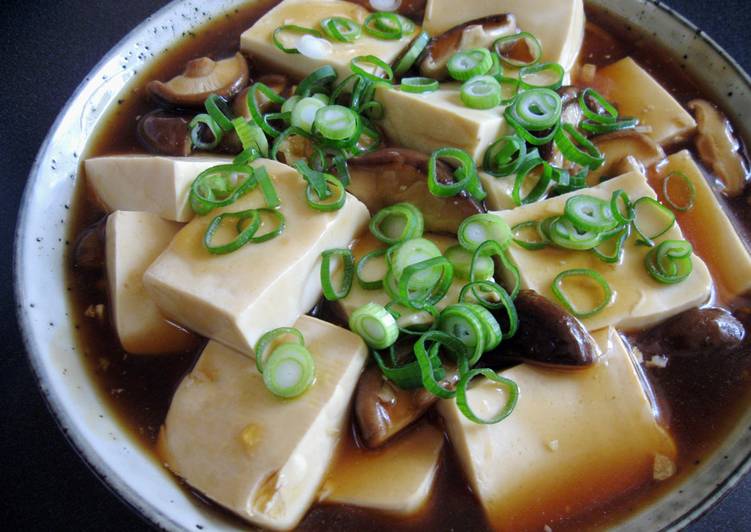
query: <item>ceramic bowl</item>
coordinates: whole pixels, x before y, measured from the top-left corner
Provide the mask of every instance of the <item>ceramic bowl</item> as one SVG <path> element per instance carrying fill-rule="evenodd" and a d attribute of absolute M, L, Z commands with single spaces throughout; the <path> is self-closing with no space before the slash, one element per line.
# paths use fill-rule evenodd
<path fill-rule="evenodd" d="M 177 484 L 172 476 L 137 444 L 115 420 L 92 383 L 77 347 L 67 301 L 64 273 L 64 245 L 70 212 L 66 207 L 73 197 L 79 158 L 95 128 L 132 77 L 180 35 L 246 1 L 242 0 L 214 0 L 207 2 L 176 0 L 145 20 L 109 52 L 79 86 L 61 112 L 39 152 L 23 196 L 15 244 L 15 273 L 18 315 L 27 350 L 40 387 L 63 431 L 81 456 L 110 488 L 150 522 L 167 530 L 228 529 L 228 525 L 209 513 Z M 731 118 L 748 143 L 751 107 L 751 81 L 739 66 L 713 41 L 685 19 L 662 4 L 637 0 L 593 0 L 650 32 L 679 57 L 688 54 L 693 60 L 687 65 L 702 65 L 693 75 L 703 81 L 715 101 L 727 103 L 732 92 Z M 751 467 L 751 414 L 749 410 L 718 451 L 677 490 L 620 525 L 623 530 L 681 529 L 710 509 Z"/>

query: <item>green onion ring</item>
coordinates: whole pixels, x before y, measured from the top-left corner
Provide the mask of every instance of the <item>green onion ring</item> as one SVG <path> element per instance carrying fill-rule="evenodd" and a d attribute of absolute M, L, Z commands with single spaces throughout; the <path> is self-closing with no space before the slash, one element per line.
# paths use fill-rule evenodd
<path fill-rule="evenodd" d="M 363 26 L 365 33 L 382 40 L 398 40 L 403 36 L 404 32 L 401 19 L 395 13 L 381 12 L 371 13 L 364 21 Z"/>
<path fill-rule="evenodd" d="M 424 219 L 420 210 L 412 204 L 406 202 L 393 205 L 380 210 L 370 221 L 370 231 L 377 239 L 389 245 L 397 244 L 408 240 L 422 237 L 424 229 Z M 395 220 L 401 226 L 401 230 L 398 235 L 386 234 L 389 232 L 384 224 L 393 224 Z"/>
<path fill-rule="evenodd" d="M 326 35 L 333 40 L 341 42 L 351 43 L 355 41 L 361 36 L 362 30 L 361 26 L 356 22 L 351 19 L 344 17 L 336 16 L 323 19 L 320 23 L 321 28 Z"/>
<path fill-rule="evenodd" d="M 576 128 L 573 124 L 565 123 L 555 136 L 554 140 L 564 157 L 567 160 L 594 170 L 598 168 L 604 164 L 605 160 L 604 156 L 594 144 L 581 133 Z"/>
<path fill-rule="evenodd" d="M 475 365 L 478 362 L 485 350 L 485 329 L 480 319 L 470 310 L 468 305 L 464 304 L 454 304 L 446 307 L 441 313 L 439 317 L 438 330 L 452 336 L 462 342 L 471 354 L 468 360 L 470 367 Z"/>
<path fill-rule="evenodd" d="M 270 355 L 264 365 L 263 380 L 270 392 L 279 397 L 287 399 L 296 397 L 304 393 L 313 383 L 315 379 L 315 363 L 309 350 L 303 345 L 291 343 L 279 345 Z M 292 375 L 298 375 L 298 379 L 293 382 L 286 382 Z M 295 365 L 294 371 L 290 366 Z"/>
<path fill-rule="evenodd" d="M 602 275 L 595 271 L 590 269 L 573 269 L 562 272 L 556 276 L 551 287 L 553 294 L 569 313 L 580 319 L 585 319 L 595 315 L 604 309 L 611 303 L 613 296 L 612 290 L 607 282 Z M 592 309 L 588 311 L 578 311 L 562 290 L 562 282 L 569 277 L 587 277 L 593 280 L 601 289 L 603 293 L 603 298 L 602 302 Z"/>
<path fill-rule="evenodd" d="M 657 281 L 663 284 L 677 284 L 689 277 L 693 269 L 693 263 L 691 259 L 693 249 L 690 243 L 686 241 L 672 240 L 666 240 L 661 243 L 649 251 L 645 258 L 645 266 L 649 274 Z"/>
<path fill-rule="evenodd" d="M 317 69 L 303 79 L 297 87 L 295 94 L 302 97 L 307 97 L 319 92 L 329 92 L 325 89 L 337 79 L 337 73 L 331 65 L 326 65 Z"/>
<path fill-rule="evenodd" d="M 608 124 L 604 124 L 588 120 L 584 120 L 578 125 L 582 130 L 593 135 L 599 135 L 636 128 L 639 124 L 639 120 L 635 118 L 629 118 L 621 120 Z"/>
<path fill-rule="evenodd" d="M 535 220 L 531 220 L 517 224 L 512 229 L 513 241 L 519 246 L 529 251 L 534 251 L 543 249 L 547 247 L 547 243 L 545 240 L 541 240 L 534 242 L 519 238 L 518 233 L 527 229 L 531 228 L 535 230 L 536 234 L 540 235 L 539 222 Z"/>
<path fill-rule="evenodd" d="M 255 170 L 250 166 L 239 164 L 227 164 L 213 166 L 200 173 L 192 183 L 189 200 L 192 209 L 196 214 L 204 215 L 216 208 L 230 205 L 242 196 L 257 186 L 257 181 L 254 176 Z M 240 181 L 239 176 L 246 176 L 244 180 Z"/>
<path fill-rule="evenodd" d="M 483 169 L 489 174 L 495 177 L 504 177 L 516 173 L 525 161 L 527 156 L 527 147 L 526 142 L 517 135 L 510 135 L 501 137 L 487 148 L 483 163 Z"/>
<path fill-rule="evenodd" d="M 373 349 L 386 349 L 393 345 L 396 341 L 399 335 L 399 330 L 395 318 L 381 305 L 371 302 L 359 308 L 353 312 L 349 320 L 349 328 L 354 332 L 363 338 L 366 344 Z"/>
<path fill-rule="evenodd" d="M 444 256 L 450 261 L 454 269 L 455 276 L 464 279 L 469 279 L 473 256 L 473 253 L 460 245 L 450 246 L 444 253 Z M 476 274 L 479 278 L 488 279 L 494 275 L 495 267 L 493 260 L 488 257 L 482 257 L 483 261 L 478 261 Z"/>
<path fill-rule="evenodd" d="M 501 61 L 506 64 L 513 67 L 520 67 L 531 66 L 539 62 L 542 55 L 542 46 L 539 40 L 533 35 L 527 32 L 521 32 L 519 33 L 502 37 L 496 40 L 493 44 L 493 49 L 498 55 Z M 525 41 L 532 57 L 530 61 L 517 60 L 507 56 L 503 53 L 508 50 L 512 50 L 521 40 Z"/>
<path fill-rule="evenodd" d="M 591 231 L 600 233 L 608 231 L 616 227 L 618 223 L 613 214 L 611 208 L 611 203 L 586 194 L 581 194 L 570 197 L 566 202 L 564 208 L 564 216 L 571 221 L 578 230 L 583 231 Z"/>
<path fill-rule="evenodd" d="M 282 234 L 286 227 L 286 220 L 284 216 L 280 211 L 272 209 L 261 208 L 256 210 L 260 217 L 262 218 L 262 215 L 267 215 L 275 219 L 275 224 L 274 229 L 268 231 L 260 235 L 254 235 L 249 240 L 249 242 L 257 244 L 271 240 Z M 238 231 L 243 231 L 242 227 L 245 222 L 246 221 L 241 219 L 238 223 Z M 261 224 L 263 224 L 263 220 L 261 219 Z"/>
<path fill-rule="evenodd" d="M 565 75 L 565 70 L 559 63 L 540 63 L 534 65 L 523 67 L 519 72 L 519 84 L 522 89 L 546 88 L 553 90 L 557 90 L 562 86 Z M 555 76 L 555 80 L 551 83 L 544 85 L 536 85 L 526 80 L 530 77 L 545 72 L 552 72 Z"/>
<path fill-rule="evenodd" d="M 445 297 L 451 285 L 453 278 L 453 266 L 445 257 L 441 256 L 412 264 L 406 267 L 398 280 L 398 288 L 399 302 L 411 308 L 421 310 L 426 307 L 435 305 Z M 416 291 L 410 292 L 411 280 L 426 270 L 430 270 L 435 268 L 440 268 L 440 277 L 433 287 L 425 288 L 421 287 Z"/>
<path fill-rule="evenodd" d="M 227 132 L 232 131 L 233 127 L 232 121 L 233 117 L 233 114 L 226 101 L 222 98 L 215 94 L 211 94 L 206 100 L 204 104 L 207 112 L 215 121 L 219 125 L 223 131 Z"/>
<path fill-rule="evenodd" d="M 604 97 L 604 96 L 592 88 L 587 88 L 579 94 L 579 105 L 585 118 L 594 123 L 603 124 L 613 124 L 617 121 L 619 114 L 617 109 L 609 102 Z M 605 114 L 598 113 L 590 108 L 588 101 L 591 97 L 605 112 Z"/>
<path fill-rule="evenodd" d="M 354 259 L 350 250 L 345 248 L 339 249 L 330 249 L 323 252 L 321 256 L 321 264 L 320 275 L 323 294 L 326 300 L 331 301 L 337 301 L 346 298 L 350 293 L 354 276 Z M 340 257 L 343 262 L 343 276 L 339 290 L 336 289 L 333 284 L 331 268 L 332 257 Z"/>
<path fill-rule="evenodd" d="M 278 136 L 281 132 L 272 127 L 264 118 L 258 106 L 256 97 L 259 92 L 268 98 L 272 103 L 281 105 L 286 101 L 272 89 L 263 83 L 255 82 L 248 91 L 246 97 L 246 103 L 248 110 L 256 125 L 260 127 L 266 134 L 272 137 Z"/>
<path fill-rule="evenodd" d="M 500 216 L 490 213 L 484 213 L 471 216 L 462 221 L 457 233 L 459 243 L 467 250 L 473 252 L 483 244 L 488 241 L 492 241 L 497 244 L 501 250 L 505 250 L 510 244 L 512 240 L 512 233 L 510 227 Z"/>
<path fill-rule="evenodd" d="M 436 328 L 439 315 L 438 309 L 434 306 L 428 306 L 418 311 L 405 307 L 397 301 L 392 301 L 385 306 L 388 312 L 392 314 L 397 321 L 400 333 L 413 336 L 418 336 Z M 408 326 L 403 326 L 399 320 L 407 321 L 413 317 L 428 314 L 432 319 L 431 325 L 421 324 L 412 326 L 422 327 L 418 330 L 413 329 Z M 412 311 L 408 316 L 393 308 L 397 305 L 404 308 L 409 311 Z"/>
<path fill-rule="evenodd" d="M 304 345 L 305 341 L 303 335 L 298 329 L 290 327 L 284 327 L 280 328 L 274 329 L 263 334 L 257 342 L 254 349 L 256 365 L 258 372 L 263 374 L 263 367 L 267 348 L 278 338 L 285 335 L 290 335 L 294 337 L 298 344 Z M 283 342 L 287 344 L 291 342 Z"/>
<path fill-rule="evenodd" d="M 611 197 L 610 207 L 613 217 L 617 220 L 619 224 L 629 224 L 633 222 L 635 218 L 635 211 L 628 195 L 623 189 L 619 189 L 614 191 Z M 625 215 L 619 206 L 619 200 L 624 207 L 626 212 Z"/>
<path fill-rule="evenodd" d="M 598 259 L 606 263 L 613 264 L 619 263 L 623 256 L 626 241 L 627 241 L 631 234 L 632 224 L 627 224 L 619 228 L 619 232 L 607 239 L 602 239 L 599 245 L 591 249 L 592 251 Z M 615 241 L 615 245 L 612 253 L 608 254 L 598 249 L 601 246 L 605 243 Z"/>
<path fill-rule="evenodd" d="M 575 225 L 569 218 L 563 216 L 556 217 L 547 225 L 548 236 L 553 243 L 560 248 L 581 251 L 591 250 L 602 242 L 602 234 L 600 231 L 588 230 L 582 230 Z"/>
<path fill-rule="evenodd" d="M 254 209 L 244 211 L 223 213 L 215 217 L 208 226 L 203 240 L 204 246 L 209 253 L 217 255 L 227 254 L 236 251 L 248 243 L 260 226 L 261 221 L 258 211 Z M 220 246 L 214 246 L 212 242 L 215 234 L 225 219 L 238 219 L 240 222 L 250 220 L 250 222 L 245 229 L 239 231 L 237 237 L 228 243 Z"/>
<path fill-rule="evenodd" d="M 367 55 L 363 56 L 358 56 L 352 59 L 350 63 L 351 70 L 355 73 L 371 81 L 380 82 L 385 81 L 391 83 L 394 78 L 394 73 L 391 67 L 386 63 L 376 56 L 372 55 Z M 365 70 L 366 65 L 370 65 L 374 68 L 372 73 Z M 379 70 L 383 71 L 384 77 L 381 77 L 375 74 Z"/>
<path fill-rule="evenodd" d="M 438 330 L 433 330 L 422 335 L 414 345 L 414 351 L 421 373 L 423 387 L 429 392 L 438 397 L 444 399 L 450 399 L 454 397 L 456 392 L 444 387 L 436 380 L 434 364 L 436 360 L 440 365 L 440 360 L 437 355 L 441 346 L 446 347 L 454 356 L 458 361 L 467 360 L 466 349 L 463 343 L 454 337 Z M 434 342 L 430 349 L 429 353 L 424 344 L 428 342 Z"/>
<path fill-rule="evenodd" d="M 473 180 L 479 180 L 476 169 L 475 163 L 467 153 L 461 149 L 446 147 L 434 151 L 431 155 L 428 164 L 428 187 L 430 192 L 437 197 L 452 197 L 469 188 L 470 184 Z M 460 179 L 453 183 L 442 183 L 438 182 L 437 162 L 439 158 L 447 158 L 452 159 L 459 163 L 459 168 L 454 175 Z"/>
<path fill-rule="evenodd" d="M 321 38 L 322 34 L 318 30 L 291 24 L 283 25 L 275 29 L 272 35 L 272 40 L 276 47 L 285 53 L 290 54 L 300 54 L 299 50 L 296 48 L 286 48 L 282 43 L 280 39 L 280 34 L 284 32 L 288 32 L 300 35 L 311 35 L 315 37 Z"/>
<path fill-rule="evenodd" d="M 355 272 L 355 276 L 359 285 L 365 290 L 377 290 L 383 288 L 383 279 L 371 281 L 366 280 L 363 275 L 364 270 L 367 264 L 372 260 L 379 257 L 385 257 L 387 249 L 380 249 L 368 253 L 359 259 Z"/>
<path fill-rule="evenodd" d="M 430 35 L 426 32 L 422 31 L 413 41 L 406 53 L 401 57 L 394 68 L 394 74 L 397 76 L 402 76 L 410 70 L 427 46 L 430 41 Z"/>
<path fill-rule="evenodd" d="M 546 161 L 539 157 L 535 150 L 524 162 L 517 172 L 512 191 L 512 199 L 515 205 L 519 206 L 533 203 L 545 197 L 549 189 L 553 174 L 553 167 Z M 537 182 L 530 192 L 524 197 L 521 196 L 523 186 L 525 181 L 532 171 L 536 169 L 542 165 L 542 171 Z"/>
<path fill-rule="evenodd" d="M 669 207 L 680 212 L 686 212 L 694 207 L 696 199 L 696 188 L 692 181 L 682 172 L 672 172 L 663 179 L 662 188 L 663 196 Z M 685 205 L 679 205 L 673 201 L 669 193 L 669 188 L 670 180 L 674 178 L 680 178 L 686 186 L 689 192 L 689 199 Z"/>
<path fill-rule="evenodd" d="M 492 57 L 488 49 L 482 48 L 475 48 L 475 49 L 456 51 L 449 59 L 447 63 L 447 68 L 450 76 L 458 81 L 466 81 L 476 76 L 483 75 L 487 73 L 493 65 Z"/>
<path fill-rule="evenodd" d="M 268 209 L 274 209 L 280 206 L 281 202 L 267 171 L 264 167 L 256 168 L 254 175 L 264 196 Z"/>
<path fill-rule="evenodd" d="M 407 77 L 401 79 L 399 88 L 404 92 L 415 93 L 419 94 L 433 92 L 437 91 L 440 87 L 439 82 L 431 78 L 425 77 Z"/>
<path fill-rule="evenodd" d="M 419 364 L 415 361 L 400 366 L 388 367 L 383 360 L 382 356 L 376 350 L 370 351 L 384 376 L 395 384 L 401 389 L 408 390 L 419 389 L 423 387 L 421 374 Z M 436 352 L 431 359 L 431 365 L 436 368 L 434 372 L 434 378 L 439 381 L 445 377 L 445 371 L 442 367 Z M 391 354 L 392 363 L 395 363 L 394 346 L 390 346 L 389 350 Z"/>
<path fill-rule="evenodd" d="M 466 418 L 475 423 L 489 425 L 499 423 L 508 417 L 513 411 L 517 404 L 519 396 L 519 387 L 515 382 L 499 375 L 490 369 L 485 368 L 483 369 L 476 369 L 462 373 L 461 378 L 457 386 L 456 393 L 456 402 L 459 409 Z M 483 376 L 492 381 L 501 385 L 505 388 L 508 395 L 506 402 L 496 415 L 490 418 L 482 418 L 476 415 L 469 405 L 467 397 L 467 390 L 471 381 L 478 376 Z"/>
<path fill-rule="evenodd" d="M 306 200 L 309 206 L 315 210 L 323 212 L 331 212 L 336 211 L 342 208 L 346 201 L 346 191 L 344 186 L 341 181 L 334 176 L 329 174 L 324 174 L 325 178 L 325 182 L 327 189 L 327 194 L 322 198 L 319 194 L 316 200 L 317 193 L 309 182 L 306 191 Z M 328 198 L 333 196 L 333 200 L 325 201 Z"/>
<path fill-rule="evenodd" d="M 189 124 L 190 137 L 192 145 L 198 149 L 210 151 L 216 148 L 223 138 L 223 130 L 215 120 L 209 114 L 198 114 L 193 118 Z M 212 135 L 213 141 L 206 143 L 201 138 L 201 126 L 208 128 Z"/>
<path fill-rule="evenodd" d="M 655 245 L 654 240 L 668 232 L 676 224 L 676 218 L 674 213 L 655 199 L 645 196 L 633 203 L 634 214 L 635 212 L 633 223 L 634 229 L 640 238 L 640 242 L 650 247 Z M 655 209 L 667 219 L 667 222 L 663 228 L 659 230 L 653 235 L 646 235 L 639 224 L 639 209 L 646 206 Z"/>
<path fill-rule="evenodd" d="M 483 110 L 495 108 L 500 105 L 502 97 L 501 94 L 501 87 L 498 81 L 491 76 L 482 75 L 476 76 L 463 83 L 460 90 L 460 98 L 464 105 L 470 108 Z"/>

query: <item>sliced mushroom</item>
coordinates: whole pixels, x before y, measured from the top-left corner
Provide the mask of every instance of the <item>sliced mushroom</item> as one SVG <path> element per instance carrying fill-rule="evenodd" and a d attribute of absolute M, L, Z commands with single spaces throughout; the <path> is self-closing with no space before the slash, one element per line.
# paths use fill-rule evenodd
<path fill-rule="evenodd" d="M 681 356 L 720 355 L 728 353 L 739 346 L 743 341 L 746 335 L 745 327 L 738 319 L 724 309 L 716 308 L 694 308 L 676 316 L 640 335 L 638 343 L 643 353 L 653 355 Z"/>
<path fill-rule="evenodd" d="M 551 301 L 531 290 L 521 290 L 515 301 L 519 322 L 518 331 L 512 339 L 503 342 L 500 347 L 493 355 L 493 359 L 516 358 L 531 363 L 549 366 L 572 367 L 585 367 L 595 363 L 600 353 L 595 342 L 579 320 Z"/>
<path fill-rule="evenodd" d="M 143 115 L 138 123 L 137 130 L 138 137 L 142 145 L 151 152 L 156 154 L 176 156 L 187 156 L 191 154 L 192 148 L 188 125 L 189 121 L 183 117 L 168 114 L 158 110 Z"/>
<path fill-rule="evenodd" d="M 748 166 L 740 153 L 740 144 L 734 135 L 732 126 L 727 118 L 712 104 L 704 100 L 697 99 L 689 102 L 688 107 L 694 112 L 698 126 L 698 133 L 695 141 L 696 147 L 702 160 L 724 184 L 723 194 L 731 198 L 736 197 L 743 193 L 749 176 Z"/>
<path fill-rule="evenodd" d="M 351 181 L 348 190 L 364 203 L 372 214 L 385 207 L 400 202 L 411 202 L 421 210 L 425 218 L 425 232 L 433 232 L 456 233 L 461 222 L 469 216 L 485 211 L 485 207 L 465 194 L 447 198 L 439 198 L 430 193 L 427 186 L 427 171 L 429 156 L 413 150 L 399 148 L 386 148 L 349 160 Z M 443 183 L 453 182 L 453 172 L 449 166 L 439 161 L 438 168 L 438 180 Z"/>
<path fill-rule="evenodd" d="M 590 172 L 587 177 L 588 186 L 593 186 L 599 184 L 603 177 L 617 177 L 618 171 L 626 157 L 631 156 L 647 168 L 657 163 L 665 158 L 665 153 L 660 145 L 646 134 L 631 130 L 627 130 L 594 137 L 592 141 L 606 158 L 604 164 L 599 168 Z"/>
<path fill-rule="evenodd" d="M 288 98 L 291 94 L 292 85 L 286 76 L 278 74 L 269 74 L 261 77 L 254 81 L 263 83 L 282 96 Z M 237 116 L 242 116 L 249 120 L 252 118 L 247 105 L 247 94 L 251 87 L 243 89 L 234 99 L 232 109 Z M 264 94 L 260 93 L 256 97 L 256 102 L 262 113 L 268 112 L 272 106 L 271 102 Z"/>
<path fill-rule="evenodd" d="M 438 36 L 432 40 L 420 65 L 421 75 L 444 80 L 448 75 L 447 64 L 449 60 L 456 52 L 476 48 L 490 48 L 496 40 L 502 37 L 514 34 L 518 31 L 515 17 L 510 14 L 500 14 L 472 20 L 457 26 Z"/>
<path fill-rule="evenodd" d="M 83 230 L 77 238 L 74 245 L 73 262 L 75 268 L 88 271 L 96 271 L 103 270 L 105 262 L 105 230 L 107 217 L 105 217 Z"/>
<path fill-rule="evenodd" d="M 373 11 L 394 11 L 406 16 L 414 16 L 423 14 L 427 0 L 350 0 L 353 2 Z"/>
<path fill-rule="evenodd" d="M 195 107 L 202 106 L 209 95 L 214 94 L 221 96 L 229 100 L 247 85 L 249 77 L 249 72 L 247 62 L 244 56 L 239 52 L 232 57 L 219 61 L 215 61 L 207 57 L 191 60 L 187 64 L 184 72 L 167 82 L 157 81 L 151 81 L 147 87 L 149 92 L 159 100 L 168 104 L 180 107 Z"/>
<path fill-rule="evenodd" d="M 438 400 L 438 397 L 423 389 L 415 390 L 402 390 L 385 378 L 377 366 L 371 366 L 363 373 L 358 384 L 355 399 L 355 413 L 361 438 L 368 448 L 375 448 L 382 445 L 399 432 L 417 420 Z M 442 385 L 455 384 L 458 380 L 457 374 L 453 371 L 444 381 Z"/>

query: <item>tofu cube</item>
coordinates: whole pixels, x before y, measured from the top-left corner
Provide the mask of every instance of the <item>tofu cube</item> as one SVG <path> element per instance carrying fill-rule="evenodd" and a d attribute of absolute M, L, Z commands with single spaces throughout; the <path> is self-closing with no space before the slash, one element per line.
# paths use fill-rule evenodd
<path fill-rule="evenodd" d="M 455 0 L 428 0 L 423 23 L 424 30 L 435 36 L 443 33 L 455 26 L 475 19 L 498 14 L 509 13 L 515 15 L 519 28 L 536 36 L 541 42 L 543 49 L 542 61 L 560 63 L 566 70 L 570 70 L 576 62 L 584 37 L 585 14 L 582 0 L 470 0 L 462 3 L 458 9 Z"/>
<path fill-rule="evenodd" d="M 314 500 L 349 418 L 349 404 L 368 354 L 365 344 L 358 336 L 346 330 L 304 315 L 294 324 L 303 334 L 316 365 L 316 381 L 301 397 L 281 400 L 266 388 L 254 362 L 242 354 L 213 341 L 208 343 L 191 373 L 183 381 L 176 392 L 160 435 L 159 455 L 173 472 L 209 498 L 257 526 L 277 530 L 288 530 L 296 526 Z"/>
<path fill-rule="evenodd" d="M 384 107 L 384 117 L 379 123 L 392 143 L 426 153 L 430 153 L 442 147 L 455 147 L 465 150 L 477 162 L 481 161 L 488 146 L 506 132 L 506 125 L 502 107 L 490 110 L 471 109 L 463 104 L 460 98 L 460 86 L 455 83 L 444 83 L 438 91 L 420 94 L 404 92 L 397 87 L 378 87 L 375 97 Z"/>
<path fill-rule="evenodd" d="M 320 29 L 319 22 L 325 18 L 337 16 L 348 18 L 362 25 L 370 12 L 361 6 L 350 2 L 339 0 L 285 0 L 269 11 L 241 36 L 241 49 L 255 60 L 299 78 L 303 78 L 320 67 L 330 65 L 334 68 L 342 79 L 352 74 L 350 63 L 356 56 L 373 55 L 390 64 L 400 57 L 420 30 L 418 26 L 412 34 L 396 40 L 385 40 L 372 37 L 363 32 L 362 36 L 352 43 L 331 42 L 331 54 L 318 60 L 301 54 L 289 54 L 284 52 L 275 45 L 272 38 L 275 30 L 282 25 L 295 25 Z M 295 47 L 295 43 L 287 43 L 287 47 Z"/>
<path fill-rule="evenodd" d="M 442 400 L 437 408 L 445 421 L 448 434 L 474 492 L 479 499 L 493 527 L 500 530 L 542 530 L 544 526 L 612 500 L 652 480 L 655 461 L 674 462 L 676 454 L 675 444 L 658 423 L 635 360 L 615 330 L 611 328 L 594 333 L 594 338 L 604 355 L 593 367 L 575 371 L 564 371 L 523 364 L 500 373 L 518 384 L 520 395 L 515 409 L 509 417 L 496 425 L 479 425 L 468 420 L 457 407 L 454 400 Z M 491 416 L 502 407 L 507 397 L 491 381 L 484 379 L 468 392 L 469 404 L 479 416 Z"/>
<path fill-rule="evenodd" d="M 181 227 L 178 223 L 167 221 L 152 213 L 117 211 L 109 215 L 106 226 L 106 264 L 114 326 L 124 350 L 132 354 L 150 354 L 178 352 L 195 345 L 195 336 L 167 321 L 147 294 L 142 281 L 143 274 L 148 267 L 169 244 Z"/>
<path fill-rule="evenodd" d="M 531 289 L 556 302 L 551 289 L 554 278 L 563 271 L 582 268 L 595 270 L 603 276 L 613 290 L 613 299 L 607 307 L 594 316 L 581 320 L 589 330 L 594 331 L 610 325 L 626 329 L 635 329 L 648 327 L 690 308 L 703 304 L 709 298 L 712 288 L 712 280 L 704 262 L 696 254 L 692 257 L 693 271 L 687 279 L 675 285 L 663 285 L 652 278 L 645 268 L 644 259 L 650 248 L 636 244 L 635 232 L 626 243 L 622 262 L 615 264 L 608 264 L 600 260 L 592 252 L 572 251 L 550 246 L 538 251 L 528 251 L 513 243 L 509 248 L 510 256 L 520 270 L 523 288 Z M 622 188 L 633 201 L 645 196 L 656 198 L 655 194 L 642 174 L 629 173 L 594 187 L 498 213 L 511 227 L 526 221 L 541 221 L 547 217 L 562 214 L 566 200 L 573 195 L 588 194 L 609 201 L 613 192 Z M 601 290 L 567 290 L 568 298 L 576 308 L 586 309 L 595 306 L 602 298 Z M 685 239 L 677 223 L 666 234 L 659 238 L 658 242 L 668 239 L 679 240 Z"/>
<path fill-rule="evenodd" d="M 277 327 L 290 326 L 302 315 L 309 311 L 321 296 L 320 269 L 320 254 L 327 249 L 347 247 L 355 236 L 368 224 L 369 216 L 366 207 L 353 196 L 348 195 L 344 206 L 339 211 L 323 212 L 314 210 L 306 203 L 305 194 L 307 184 L 295 169 L 274 161 L 258 160 L 252 165 L 266 167 L 281 202 L 280 211 L 286 219 L 286 228 L 280 236 L 263 243 L 250 243 L 229 254 L 213 255 L 206 250 L 203 244 L 204 235 L 213 218 L 222 212 L 235 212 L 266 206 L 264 196 L 258 188 L 229 206 L 195 218 L 180 231 L 168 248 L 146 272 L 143 283 L 161 310 L 170 318 L 189 329 L 250 355 L 253 347 L 262 334 Z"/>
<path fill-rule="evenodd" d="M 631 58 L 627 57 L 604 68 L 598 70 L 594 85 L 602 92 L 605 97 L 617 106 L 621 115 L 638 118 L 641 124 L 652 128 L 649 134 L 655 141 L 664 146 L 685 140 L 695 131 L 696 123 L 693 118 L 667 90 Z"/>
<path fill-rule="evenodd" d="M 347 321 L 355 310 L 371 302 L 386 306 L 392 299 L 383 288 L 372 290 L 366 290 L 355 280 L 347 297 L 337 302 L 337 311 Z M 352 249 L 356 261 L 366 254 L 379 249 L 385 249 L 389 247 L 377 240 L 370 232 L 369 232 L 358 239 Z M 462 279 L 455 275 L 453 282 L 446 295 L 435 307 L 440 310 L 457 301 L 461 290 L 468 281 Z M 426 234 L 425 238 L 435 243 L 442 252 L 459 242 L 454 238 L 433 234 Z M 386 271 L 376 272 L 378 262 L 375 258 L 372 265 L 365 272 L 367 277 L 375 279 L 381 274 L 385 277 Z M 414 316 L 417 320 L 422 316 L 428 318 L 427 314 L 418 313 Z"/>
<path fill-rule="evenodd" d="M 205 170 L 217 165 L 231 163 L 231 159 L 210 156 L 174 157 L 143 155 L 117 155 L 89 159 L 85 161 L 86 180 L 103 205 L 107 210 L 141 211 L 154 213 L 167 220 L 186 222 L 194 217 L 189 204 L 190 187 L 197 176 Z"/>
<path fill-rule="evenodd" d="M 696 253 L 706 261 L 717 283 L 720 294 L 731 297 L 746 293 L 751 289 L 751 257 L 747 248 L 711 186 L 689 152 L 685 150 L 669 156 L 665 165 L 660 166 L 656 176 L 655 187 L 662 194 L 663 179 L 676 171 L 685 175 L 695 187 L 696 194 L 694 207 L 684 212 L 674 209 L 677 219 L 695 248 Z M 670 190 L 683 191 L 680 177 L 670 181 Z M 677 195 L 673 200 L 679 205 L 683 204 L 683 199 Z"/>
<path fill-rule="evenodd" d="M 401 435 L 384 447 L 374 450 L 346 448 L 334 463 L 323 486 L 321 501 L 367 508 L 404 516 L 413 515 L 424 506 L 429 498 L 438 467 L 441 450 L 443 446 L 443 434 L 426 422 Z"/>

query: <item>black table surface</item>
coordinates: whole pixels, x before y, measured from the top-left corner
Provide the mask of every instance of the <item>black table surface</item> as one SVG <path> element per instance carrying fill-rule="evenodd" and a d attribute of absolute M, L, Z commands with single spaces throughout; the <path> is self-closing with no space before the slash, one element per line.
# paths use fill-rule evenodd
<path fill-rule="evenodd" d="M 12 244 L 19 202 L 33 158 L 59 111 L 74 89 L 101 57 L 135 25 L 167 2 L 163 0 L 0 0 L 0 173 L 2 212 L 0 219 L 1 259 L 0 278 L 0 336 L 6 344 L 0 359 L 0 527 L 9 530 L 149 530 L 149 525 L 127 507 L 92 474 L 68 444 L 54 422 L 36 386 L 17 327 L 12 287 Z M 751 70 L 751 51 L 747 39 L 751 5 L 747 0 L 702 1 L 698 0 L 667 0 L 668 4 L 702 27 L 734 56 L 746 70 Z M 751 530 L 751 478 L 746 478 L 720 505 L 690 528 L 692 532 L 723 530 Z"/>

